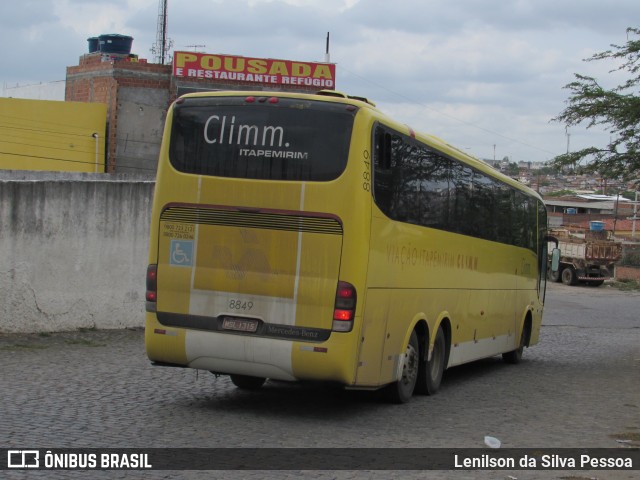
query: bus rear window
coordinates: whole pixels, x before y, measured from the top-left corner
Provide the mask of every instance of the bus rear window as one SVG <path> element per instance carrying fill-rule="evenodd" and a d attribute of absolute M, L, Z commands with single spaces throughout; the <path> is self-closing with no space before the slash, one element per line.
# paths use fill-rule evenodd
<path fill-rule="evenodd" d="M 301 181 L 326 181 L 336 179 L 345 169 L 354 118 L 356 111 L 353 107 L 343 104 L 284 98 L 277 98 L 271 102 L 267 98 L 223 97 L 208 97 L 204 98 L 187 98 L 174 106 L 169 152 L 171 164 L 180 172 L 234 178 Z"/>

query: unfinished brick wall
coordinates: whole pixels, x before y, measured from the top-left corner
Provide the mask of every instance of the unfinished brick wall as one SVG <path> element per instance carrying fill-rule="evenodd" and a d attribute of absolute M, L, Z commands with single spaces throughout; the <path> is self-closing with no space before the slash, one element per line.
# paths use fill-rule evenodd
<path fill-rule="evenodd" d="M 107 119 L 107 131 L 106 172 L 111 173 L 116 172 L 118 164 L 116 154 L 116 147 L 119 137 L 126 134 L 118 129 L 119 99 L 119 92 L 121 88 L 151 88 L 168 92 L 171 85 L 171 67 L 166 65 L 150 64 L 143 62 L 132 61 L 127 57 L 103 61 L 103 56 L 99 53 L 82 56 L 78 66 L 67 67 L 67 74 L 65 100 L 95 103 L 104 103 L 108 106 Z M 161 107 L 167 108 L 168 104 Z"/>
<path fill-rule="evenodd" d="M 616 280 L 633 280 L 640 281 L 640 267 L 624 266 L 618 266 L 618 264 L 615 268 L 615 276 Z"/>

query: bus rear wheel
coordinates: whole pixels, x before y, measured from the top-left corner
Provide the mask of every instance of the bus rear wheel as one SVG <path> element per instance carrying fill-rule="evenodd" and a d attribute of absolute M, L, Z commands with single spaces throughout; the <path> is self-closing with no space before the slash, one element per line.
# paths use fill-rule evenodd
<path fill-rule="evenodd" d="M 434 343 L 431 359 L 421 362 L 418 381 L 416 387 L 416 391 L 421 394 L 432 395 L 436 393 L 439 389 L 444 371 L 446 359 L 446 338 L 441 326 L 437 332 Z"/>
<path fill-rule="evenodd" d="M 237 387 L 241 389 L 250 390 L 255 390 L 260 389 L 265 382 L 267 378 L 249 376 L 243 375 L 230 375 L 231 380 L 233 384 Z"/>
<path fill-rule="evenodd" d="M 417 381 L 420 361 L 418 337 L 414 329 L 411 335 L 410 339 L 405 351 L 402 374 L 398 380 L 387 387 L 387 393 L 390 400 L 394 403 L 400 404 L 408 402 L 412 397 Z"/>

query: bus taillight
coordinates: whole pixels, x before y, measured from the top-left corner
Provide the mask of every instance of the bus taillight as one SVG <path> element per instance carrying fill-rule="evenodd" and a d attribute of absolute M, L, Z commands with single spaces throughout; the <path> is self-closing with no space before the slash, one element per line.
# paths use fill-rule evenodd
<path fill-rule="evenodd" d="M 333 331 L 342 332 L 347 332 L 351 331 L 355 314 L 356 302 L 357 297 L 355 287 L 349 283 L 340 281 L 337 288 L 336 295 L 333 319 Z"/>
<path fill-rule="evenodd" d="M 146 312 L 156 312 L 157 292 L 157 265 L 152 264 L 148 266 L 146 278 Z"/>

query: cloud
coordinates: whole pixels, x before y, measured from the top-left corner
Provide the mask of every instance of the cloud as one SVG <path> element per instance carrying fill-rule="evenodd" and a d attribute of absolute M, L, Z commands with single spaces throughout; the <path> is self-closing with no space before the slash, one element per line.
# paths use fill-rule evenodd
<path fill-rule="evenodd" d="M 14 2 L 8 1 L 0 2 L 0 25 L 3 36 L 8 31 L 16 31 L 31 28 L 49 22 L 53 14 L 54 4 L 53 0 L 46 1 L 44 0 L 22 0 L 18 6 Z M 4 46 L 13 45 L 10 43 L 3 43 Z"/>

